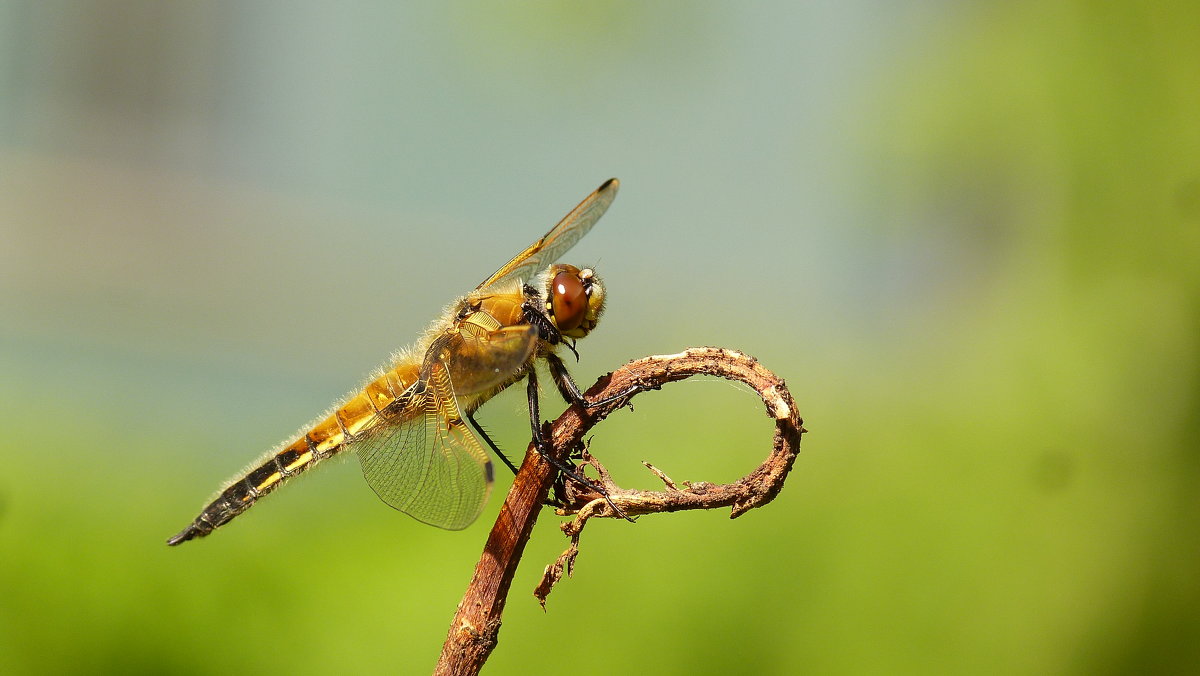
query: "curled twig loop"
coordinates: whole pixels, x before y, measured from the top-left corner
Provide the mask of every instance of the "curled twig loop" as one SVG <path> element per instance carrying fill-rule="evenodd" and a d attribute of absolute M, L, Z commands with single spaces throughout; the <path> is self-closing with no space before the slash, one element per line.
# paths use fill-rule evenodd
<path fill-rule="evenodd" d="M 588 518 L 618 516 L 612 506 L 632 515 L 730 506 L 732 519 L 771 500 L 779 493 L 799 451 L 803 423 L 784 382 L 751 357 L 736 351 L 719 348 L 692 348 L 678 354 L 648 357 L 633 361 L 599 380 L 585 395 L 590 402 L 625 393 L 630 395 L 588 410 L 573 405 L 554 422 L 546 436 L 558 458 L 564 459 L 581 446 L 585 433 L 638 392 L 651 390 L 694 375 L 713 375 L 745 383 L 758 392 L 776 426 L 772 449 L 766 460 L 740 480 L 726 485 L 692 481 L 679 485 L 647 462 L 647 467 L 663 481 L 666 491 L 625 490 L 615 485 L 602 465 L 584 451 L 582 458 L 596 469 L 609 499 L 567 490 L 565 512 L 576 516 L 564 526 L 572 545 L 547 571 L 535 594 L 541 601 L 565 571 L 568 575 L 578 552 L 578 538 Z M 504 602 L 517 564 L 554 479 L 554 469 L 531 446 L 488 538 L 487 544 L 453 622 L 435 674 L 477 674 L 496 644 Z"/>

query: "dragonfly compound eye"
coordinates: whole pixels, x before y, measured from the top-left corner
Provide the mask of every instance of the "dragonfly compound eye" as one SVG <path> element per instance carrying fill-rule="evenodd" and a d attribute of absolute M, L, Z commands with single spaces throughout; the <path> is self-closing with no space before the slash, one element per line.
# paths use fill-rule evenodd
<path fill-rule="evenodd" d="M 574 330 L 582 324 L 588 307 L 588 296 L 584 285 L 577 272 L 562 271 L 555 275 L 551 285 L 551 310 L 556 327 L 562 332 L 566 333 Z"/>

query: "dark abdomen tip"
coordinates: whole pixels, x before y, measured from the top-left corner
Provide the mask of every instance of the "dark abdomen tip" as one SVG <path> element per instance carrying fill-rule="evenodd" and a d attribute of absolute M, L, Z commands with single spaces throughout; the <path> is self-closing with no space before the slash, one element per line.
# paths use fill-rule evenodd
<path fill-rule="evenodd" d="M 204 535 L 194 523 L 188 525 L 185 529 L 167 540 L 168 546 L 175 546 L 199 536 Z"/>

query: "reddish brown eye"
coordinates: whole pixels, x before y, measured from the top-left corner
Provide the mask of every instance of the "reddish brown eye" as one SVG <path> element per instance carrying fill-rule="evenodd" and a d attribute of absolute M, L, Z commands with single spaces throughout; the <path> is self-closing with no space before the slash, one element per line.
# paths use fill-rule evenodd
<path fill-rule="evenodd" d="M 559 331 L 566 332 L 571 331 L 579 327 L 584 319 L 588 303 L 588 299 L 583 283 L 577 274 L 564 271 L 555 276 L 551 285 L 551 308 L 554 320 Z"/>

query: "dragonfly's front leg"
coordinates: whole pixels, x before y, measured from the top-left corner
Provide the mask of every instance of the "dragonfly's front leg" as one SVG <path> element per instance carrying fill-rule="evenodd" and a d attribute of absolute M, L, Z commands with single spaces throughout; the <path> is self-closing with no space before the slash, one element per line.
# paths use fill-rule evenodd
<path fill-rule="evenodd" d="M 588 401 L 569 373 L 564 363 L 558 356 L 549 352 L 545 357 L 552 379 L 560 393 L 568 404 L 576 404 L 586 409 L 590 409 L 605 405 L 612 402 L 627 398 L 641 391 L 640 386 L 634 385 L 622 392 L 594 401 Z"/>

